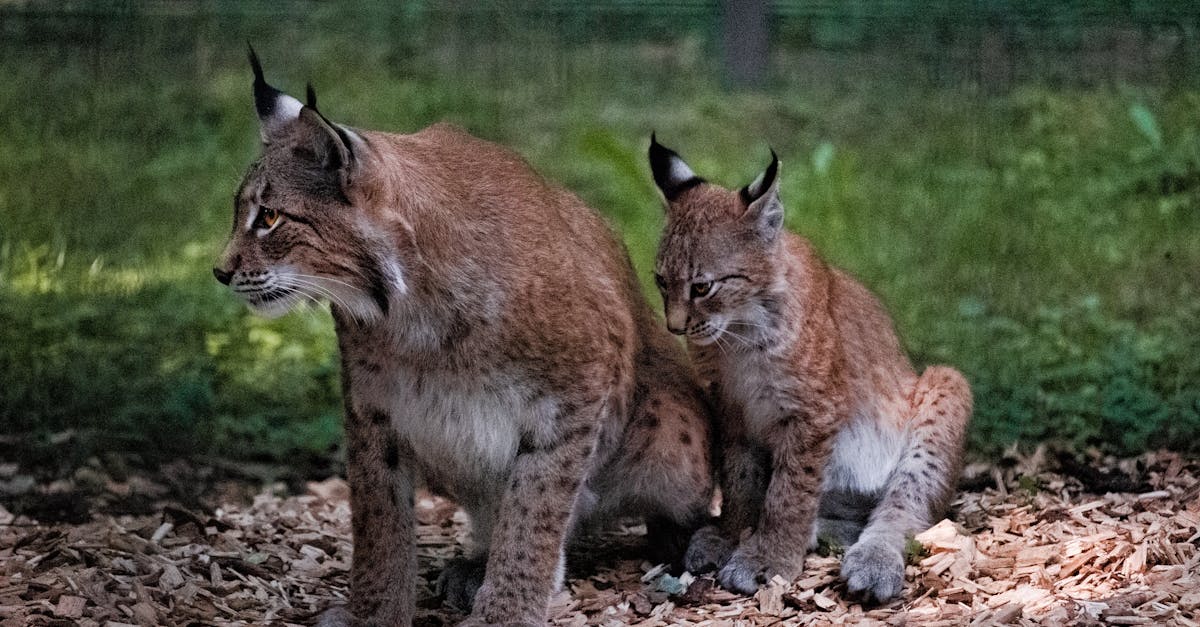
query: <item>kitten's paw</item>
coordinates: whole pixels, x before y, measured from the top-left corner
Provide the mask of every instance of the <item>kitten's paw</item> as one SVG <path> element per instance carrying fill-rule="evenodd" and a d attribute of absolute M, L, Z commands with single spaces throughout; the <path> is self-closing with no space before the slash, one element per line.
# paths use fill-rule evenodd
<path fill-rule="evenodd" d="M 346 606 L 337 606 L 329 609 L 322 613 L 315 627 L 354 627 L 359 624 Z"/>
<path fill-rule="evenodd" d="M 879 540 L 872 540 L 857 542 L 846 553 L 842 561 L 841 572 L 848 584 L 848 589 L 851 594 L 860 594 L 881 602 L 887 601 L 898 595 L 904 588 L 904 557 L 900 548 Z"/>
<path fill-rule="evenodd" d="M 723 537 L 715 526 L 707 526 L 701 528 L 694 533 L 685 554 L 683 563 L 685 570 L 694 574 L 704 573 L 722 568 L 729 560 L 734 548 L 733 543 Z"/>
<path fill-rule="evenodd" d="M 744 544 L 733 552 L 726 564 L 719 570 L 717 578 L 721 586 L 730 591 L 746 595 L 752 595 L 777 572 L 766 560 L 755 552 L 746 550 Z"/>
<path fill-rule="evenodd" d="M 477 558 L 457 558 L 448 562 L 439 577 L 435 587 L 435 593 L 446 605 L 463 612 L 470 612 L 475 598 L 483 582 L 485 571 L 486 557 Z"/>

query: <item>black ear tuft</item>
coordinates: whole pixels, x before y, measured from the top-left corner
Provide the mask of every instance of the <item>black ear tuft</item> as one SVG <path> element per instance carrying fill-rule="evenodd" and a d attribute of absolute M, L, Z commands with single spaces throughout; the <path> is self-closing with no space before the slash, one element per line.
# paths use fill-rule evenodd
<path fill-rule="evenodd" d="M 260 134 L 264 144 L 268 144 L 297 117 L 303 105 L 296 99 L 274 88 L 265 81 L 264 73 L 258 57 L 252 46 L 247 42 L 248 56 L 254 76 L 253 91 L 256 111 L 260 121 Z"/>
<path fill-rule="evenodd" d="M 251 43 L 247 40 L 248 55 L 256 83 L 262 82 L 265 83 L 264 75 L 261 64 Z"/>
<path fill-rule="evenodd" d="M 249 59 L 254 76 L 253 87 L 256 111 L 260 118 L 269 117 L 274 110 L 275 102 L 280 92 L 266 83 L 263 70 L 258 57 L 251 44 L 247 42 Z"/>
<path fill-rule="evenodd" d="M 778 174 L 779 162 L 777 154 L 773 149 L 770 149 L 772 159 L 767 169 L 753 182 L 741 189 L 739 193 L 744 204 L 748 205 L 757 200 L 768 190 L 772 187 Z"/>
<path fill-rule="evenodd" d="M 306 86 L 306 106 L 316 110 L 318 109 L 317 104 L 317 98 L 315 90 L 310 81 Z"/>
<path fill-rule="evenodd" d="M 657 185 L 668 201 L 673 201 L 681 192 L 706 182 L 696 175 L 677 153 L 657 142 L 656 134 L 652 132 L 651 142 L 648 154 L 653 177 Z"/>
<path fill-rule="evenodd" d="M 782 229 L 784 218 L 784 208 L 779 197 L 779 172 L 780 166 L 778 155 L 771 149 L 772 160 L 766 170 L 753 182 L 740 191 L 741 200 L 747 205 L 744 218 L 765 242 L 773 242 L 777 240 Z"/>

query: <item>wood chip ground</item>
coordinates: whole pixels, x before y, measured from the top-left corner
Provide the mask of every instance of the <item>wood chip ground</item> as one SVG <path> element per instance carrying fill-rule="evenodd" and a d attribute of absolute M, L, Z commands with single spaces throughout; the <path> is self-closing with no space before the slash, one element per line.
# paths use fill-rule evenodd
<path fill-rule="evenodd" d="M 1110 470 L 1143 477 L 1143 492 L 1090 492 L 1077 478 L 1044 471 L 1040 453 L 1003 468 L 969 467 L 968 474 L 991 484 L 959 494 L 952 516 L 917 537 L 923 552 L 912 557 L 903 598 L 881 606 L 864 605 L 847 596 L 836 556 L 810 556 L 803 575 L 791 582 L 776 579 L 752 598 L 726 593 L 708 577 L 672 576 L 662 567 L 642 560 L 645 527 L 631 522 L 573 547 L 567 588 L 551 600 L 552 625 L 947 625 L 1200 625 L 1200 462 L 1162 451 L 1131 460 L 1108 460 Z M 154 516 L 95 516 L 85 524 L 41 524 L 0 509 L 0 626 L 305 625 L 327 606 L 345 601 L 350 552 L 346 485 L 339 479 L 310 484 L 307 495 L 280 497 L 266 491 L 249 504 L 230 504 L 205 513 L 167 506 Z M 420 497 L 418 546 L 423 584 L 417 625 L 451 625 L 463 616 L 441 607 L 430 588 L 445 561 L 460 554 L 467 535 L 463 514 L 443 499 Z"/>

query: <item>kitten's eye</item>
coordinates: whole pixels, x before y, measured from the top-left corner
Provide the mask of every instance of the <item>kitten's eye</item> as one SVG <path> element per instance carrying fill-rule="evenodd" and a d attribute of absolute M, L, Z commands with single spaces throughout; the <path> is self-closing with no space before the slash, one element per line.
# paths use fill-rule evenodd
<path fill-rule="evenodd" d="M 262 206 L 260 210 L 255 222 L 255 228 L 260 229 L 270 229 L 276 224 L 281 216 L 280 212 L 272 208 Z"/>
<path fill-rule="evenodd" d="M 701 298 L 708 295 L 712 291 L 713 283 L 711 282 L 696 282 L 691 285 L 691 298 L 695 299 L 697 298 Z"/>
<path fill-rule="evenodd" d="M 654 276 L 654 279 L 657 286 L 661 291 L 666 291 L 666 283 L 664 278 L 660 275 L 656 273 Z"/>

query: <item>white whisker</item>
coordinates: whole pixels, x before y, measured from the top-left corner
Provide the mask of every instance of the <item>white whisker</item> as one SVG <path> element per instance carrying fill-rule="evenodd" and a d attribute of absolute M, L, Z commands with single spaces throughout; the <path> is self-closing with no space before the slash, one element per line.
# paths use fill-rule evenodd
<path fill-rule="evenodd" d="M 735 332 L 727 328 L 726 328 L 722 335 L 727 334 L 747 345 L 752 346 L 757 344 L 749 337 Z"/>
<path fill-rule="evenodd" d="M 339 284 L 352 289 L 357 289 L 352 285 L 342 280 L 321 276 L 292 273 L 289 272 L 287 276 L 305 279 L 314 279 L 322 281 L 326 281 Z"/>
<path fill-rule="evenodd" d="M 333 303 L 343 309 L 348 310 L 350 309 L 348 305 L 343 298 L 330 289 L 304 277 L 305 275 L 288 274 L 280 277 L 281 283 L 285 282 L 293 287 L 298 287 L 310 289 Z"/>
<path fill-rule="evenodd" d="M 728 352 L 725 347 L 725 344 L 722 340 L 721 336 L 719 334 L 714 337 L 714 342 L 718 348 L 724 356 L 728 356 Z"/>

